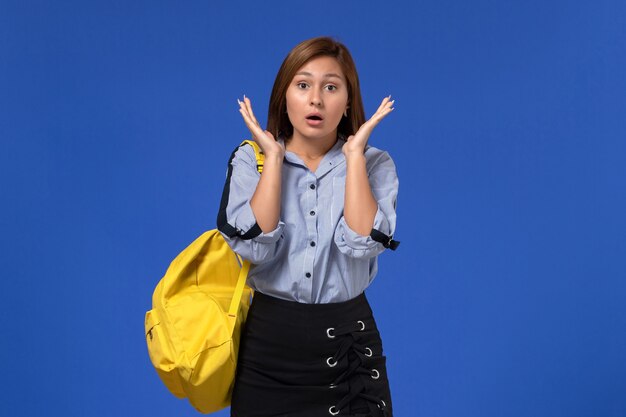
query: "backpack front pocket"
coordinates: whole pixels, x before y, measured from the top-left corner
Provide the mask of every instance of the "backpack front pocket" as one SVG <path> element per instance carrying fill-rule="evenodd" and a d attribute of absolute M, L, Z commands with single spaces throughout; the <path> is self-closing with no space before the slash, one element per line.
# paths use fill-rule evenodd
<path fill-rule="evenodd" d="M 175 360 L 171 346 L 168 340 L 165 336 L 163 330 L 157 311 L 153 309 L 147 312 L 145 318 L 145 329 L 147 346 L 150 358 L 153 365 L 160 377 L 168 388 L 176 397 L 181 398 L 186 397 L 180 382 L 180 377 L 177 371 Z"/>

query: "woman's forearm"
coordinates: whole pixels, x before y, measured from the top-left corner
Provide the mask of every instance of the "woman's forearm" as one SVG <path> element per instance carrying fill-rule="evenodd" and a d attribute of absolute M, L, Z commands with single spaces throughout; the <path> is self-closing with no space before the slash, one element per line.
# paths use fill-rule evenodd
<path fill-rule="evenodd" d="M 344 216 L 346 222 L 349 227 L 360 235 L 366 236 L 370 235 L 378 205 L 372 193 L 366 168 L 366 156 L 362 153 L 350 153 L 346 154 L 346 160 L 347 168 L 345 189 Z"/>
<path fill-rule="evenodd" d="M 283 156 L 276 154 L 265 155 L 263 170 L 258 184 L 254 194 L 250 202 L 253 212 L 259 226 L 264 233 L 268 233 L 274 230 L 278 225 L 280 216 L 281 190 L 281 184 L 282 180 L 281 176 L 283 160 Z"/>

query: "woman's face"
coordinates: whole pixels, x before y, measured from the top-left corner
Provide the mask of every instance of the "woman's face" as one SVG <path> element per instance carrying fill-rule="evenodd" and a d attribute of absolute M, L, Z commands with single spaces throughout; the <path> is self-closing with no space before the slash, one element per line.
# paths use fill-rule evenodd
<path fill-rule="evenodd" d="M 294 129 L 294 134 L 309 139 L 324 139 L 336 136 L 336 129 L 348 104 L 348 93 L 346 80 L 339 63 L 334 57 L 322 56 L 310 60 L 299 69 L 288 87 L 286 95 L 286 106 L 289 119 Z"/>

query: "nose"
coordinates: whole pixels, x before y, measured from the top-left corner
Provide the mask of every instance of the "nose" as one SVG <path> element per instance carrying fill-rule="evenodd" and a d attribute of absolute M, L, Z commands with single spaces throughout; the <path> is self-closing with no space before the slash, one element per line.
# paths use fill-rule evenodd
<path fill-rule="evenodd" d="M 322 104 L 321 96 L 319 93 L 316 89 L 311 89 L 310 100 L 310 104 L 314 105 L 315 106 L 321 106 Z"/>

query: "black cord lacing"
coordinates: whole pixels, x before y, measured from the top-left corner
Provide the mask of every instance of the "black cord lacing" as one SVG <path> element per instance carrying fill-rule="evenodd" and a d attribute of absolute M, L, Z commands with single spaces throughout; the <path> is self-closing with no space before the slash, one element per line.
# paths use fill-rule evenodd
<path fill-rule="evenodd" d="M 334 328 L 327 329 L 328 338 L 342 337 L 339 347 L 335 354 L 326 360 L 328 365 L 332 367 L 341 361 L 344 357 L 348 356 L 348 368 L 330 384 L 331 388 L 347 380 L 353 375 L 357 374 L 364 375 L 373 379 L 378 379 L 380 375 L 379 371 L 375 369 L 366 369 L 365 362 L 372 354 L 371 349 L 357 342 L 357 337 L 358 333 L 365 330 L 365 325 L 363 321 L 352 321 L 338 326 Z M 355 414 L 345 414 L 340 412 L 356 398 L 361 398 L 376 406 L 376 408 L 369 407 L 371 411 L 385 417 L 389 416 L 387 405 L 382 399 L 365 393 L 365 384 L 361 378 L 356 378 L 354 383 L 350 384 L 350 391 L 335 405 L 329 408 L 329 414 L 334 415 L 356 417 L 365 417 L 371 415 Z M 351 352 L 356 354 L 351 357 L 347 355 Z"/>

